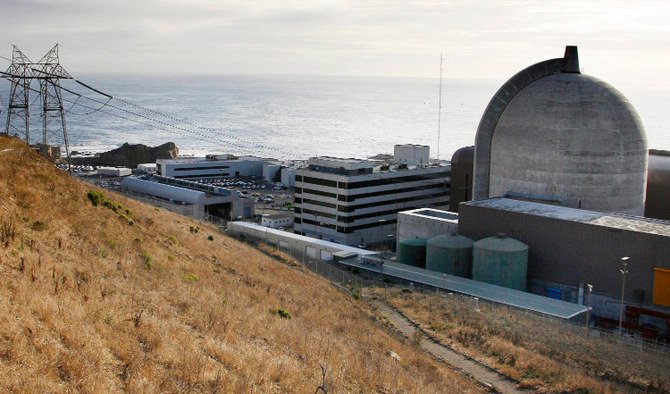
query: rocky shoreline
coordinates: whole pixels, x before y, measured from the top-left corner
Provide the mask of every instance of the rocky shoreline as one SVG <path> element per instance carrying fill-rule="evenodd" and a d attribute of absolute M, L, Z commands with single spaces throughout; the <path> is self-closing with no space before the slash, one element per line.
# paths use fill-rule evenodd
<path fill-rule="evenodd" d="M 131 144 L 125 143 L 120 147 L 109 151 L 96 154 L 93 156 L 75 156 L 71 157 L 71 163 L 75 165 L 108 166 L 122 166 L 132 168 L 136 168 L 138 164 L 145 163 L 153 163 L 158 159 L 173 159 L 179 157 L 179 149 L 174 142 L 169 142 L 159 146 L 151 147 L 141 144 Z"/>

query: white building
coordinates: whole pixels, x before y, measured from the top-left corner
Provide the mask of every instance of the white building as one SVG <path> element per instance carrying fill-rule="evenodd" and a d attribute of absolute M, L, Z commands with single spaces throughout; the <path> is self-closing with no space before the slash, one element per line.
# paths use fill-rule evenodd
<path fill-rule="evenodd" d="M 138 171 L 143 172 L 149 174 L 156 174 L 157 172 L 157 164 L 155 163 L 141 163 L 143 164 L 138 164 L 137 169 Z"/>
<path fill-rule="evenodd" d="M 281 166 L 279 163 L 267 162 L 262 165 L 262 171 L 263 179 L 268 182 L 274 182 L 276 177 L 277 177 L 277 173 L 281 171 Z"/>
<path fill-rule="evenodd" d="M 205 157 L 193 158 L 161 159 L 157 160 L 158 174 L 162 176 L 180 179 L 199 178 L 249 177 L 263 176 L 263 159 L 253 156 L 244 156 L 236 157 L 232 155 L 208 155 Z"/>
<path fill-rule="evenodd" d="M 270 214 L 266 214 L 262 216 L 261 223 L 262 226 L 271 228 L 276 229 L 291 227 L 293 224 L 293 214 L 289 212 L 289 213 Z"/>
<path fill-rule="evenodd" d="M 430 157 L 429 159 L 430 147 L 427 145 L 403 144 L 394 146 L 394 162 L 407 165 L 409 167 L 422 166 L 430 164 Z"/>
<path fill-rule="evenodd" d="M 254 217 L 254 204 L 253 199 L 242 196 L 236 191 L 224 188 L 204 185 L 190 181 L 155 176 L 143 179 L 130 177 L 123 179 L 121 186 L 131 193 L 131 197 L 153 205 L 160 206 L 171 211 L 202 220 L 214 219 L 231 220 Z"/>
<path fill-rule="evenodd" d="M 391 165 L 387 171 L 375 170 L 377 163 L 367 160 L 334 158 L 322 156 L 310 159 L 308 167 L 296 170 L 294 232 L 334 242 L 352 245 L 380 243 L 396 232 L 396 216 L 398 212 L 420 207 L 446 208 L 449 196 L 450 167 L 435 166 L 411 169 L 397 169 L 398 165 Z"/>
<path fill-rule="evenodd" d="M 131 175 L 132 171 L 130 168 L 120 167 L 99 167 L 96 174 L 100 175 L 116 177 L 120 177 L 127 176 Z"/>
<path fill-rule="evenodd" d="M 291 188 L 295 187 L 295 183 L 296 169 L 294 168 L 282 168 L 281 171 L 281 184 L 287 188 Z"/>

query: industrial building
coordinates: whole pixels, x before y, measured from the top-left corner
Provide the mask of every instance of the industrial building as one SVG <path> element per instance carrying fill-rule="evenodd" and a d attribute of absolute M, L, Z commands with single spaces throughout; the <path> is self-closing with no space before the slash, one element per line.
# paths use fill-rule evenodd
<path fill-rule="evenodd" d="M 158 205 L 175 212 L 187 215 L 200 220 L 211 220 L 218 219 L 226 221 L 241 218 L 251 218 L 254 214 L 254 203 L 252 199 L 243 196 L 236 191 L 224 188 L 204 185 L 189 181 L 157 176 L 139 178 L 129 177 L 122 180 L 121 185 L 133 197 L 154 205 Z"/>
<path fill-rule="evenodd" d="M 399 144 L 394 146 L 394 162 L 407 165 L 409 167 L 430 165 L 430 157 L 429 159 L 430 147 L 427 145 L 405 144 Z"/>
<path fill-rule="evenodd" d="M 139 163 L 137 167 L 138 172 L 148 174 L 157 174 L 157 164 L 155 163 Z"/>
<path fill-rule="evenodd" d="M 409 266 L 387 260 L 381 260 L 380 253 L 268 228 L 251 223 L 233 222 L 228 225 L 228 234 L 241 238 L 268 243 L 294 256 L 301 256 L 302 261 L 314 261 L 331 262 L 416 284 L 421 284 L 469 295 L 484 300 L 537 312 L 565 319 L 578 319 L 587 310 L 585 306 L 493 285 L 443 273 L 430 271 L 422 268 Z"/>
<path fill-rule="evenodd" d="M 473 195 L 475 201 L 493 197 L 512 197 L 598 211 L 610 211 L 642 215 L 644 208 L 647 167 L 647 141 L 641 121 L 629 101 L 613 87 L 580 71 L 577 47 L 567 46 L 563 58 L 552 59 L 535 64 L 517 73 L 501 87 L 491 100 L 482 117 L 476 134 Z"/>
<path fill-rule="evenodd" d="M 418 237 L 428 239 L 440 235 L 456 233 L 458 229 L 458 214 L 437 209 L 429 208 L 420 208 L 397 213 L 397 243 L 406 239 Z"/>
<path fill-rule="evenodd" d="M 293 188 L 295 187 L 295 183 L 296 169 L 294 168 L 287 168 L 285 167 L 281 169 L 281 183 L 284 187 L 289 188 Z"/>
<path fill-rule="evenodd" d="M 264 214 L 261 219 L 261 225 L 265 227 L 276 229 L 284 229 L 293 226 L 293 214 L 289 212 L 283 212 L 285 213 Z"/>
<path fill-rule="evenodd" d="M 281 174 L 280 172 L 282 167 L 280 163 L 268 161 L 262 164 L 262 176 L 265 181 L 270 182 L 277 182 L 281 180 Z"/>
<path fill-rule="evenodd" d="M 97 174 L 100 175 L 114 177 L 122 177 L 131 175 L 132 171 L 130 168 L 120 167 L 99 167 L 97 170 Z"/>
<path fill-rule="evenodd" d="M 259 177 L 263 175 L 263 159 L 255 156 L 236 156 L 228 154 L 229 155 L 208 155 L 205 157 L 189 158 L 167 159 L 160 159 L 156 161 L 158 169 L 157 171 L 158 175 L 179 179 L 199 178 L 197 179 L 208 178 L 245 177 Z"/>
<path fill-rule="evenodd" d="M 495 198 L 485 200 L 462 203 L 460 207 L 459 233 L 478 240 L 501 232 L 528 245 L 528 290 L 535 293 L 558 295 L 565 300 L 578 302 L 587 283 L 593 285 L 596 292 L 613 298 L 620 296 L 622 282 L 621 257 L 630 257 L 624 297 L 627 302 L 639 305 L 670 307 L 670 297 L 667 293 L 670 283 L 670 222 L 616 213 L 606 213 L 503 198 Z"/>
<path fill-rule="evenodd" d="M 448 205 L 450 168 L 446 166 L 432 166 L 409 168 L 404 164 L 381 165 L 377 162 L 367 160 L 334 158 L 322 156 L 309 159 L 307 168 L 298 169 L 296 173 L 294 232 L 348 245 L 371 244 L 381 244 L 387 240 L 387 236 L 396 233 L 397 212 L 419 207 L 437 207 L 444 208 Z"/>

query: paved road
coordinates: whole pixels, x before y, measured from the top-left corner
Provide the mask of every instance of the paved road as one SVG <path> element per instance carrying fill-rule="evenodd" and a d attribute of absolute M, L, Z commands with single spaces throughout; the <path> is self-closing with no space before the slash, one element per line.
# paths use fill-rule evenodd
<path fill-rule="evenodd" d="M 458 353 L 446 346 L 435 342 L 429 338 L 424 334 L 409 320 L 401 314 L 394 308 L 383 301 L 370 299 L 368 301 L 387 317 L 390 323 L 407 338 L 414 339 L 418 334 L 421 337 L 420 346 L 430 354 L 457 369 L 495 391 L 502 393 L 528 393 L 517 388 L 515 383 L 504 376 Z"/>

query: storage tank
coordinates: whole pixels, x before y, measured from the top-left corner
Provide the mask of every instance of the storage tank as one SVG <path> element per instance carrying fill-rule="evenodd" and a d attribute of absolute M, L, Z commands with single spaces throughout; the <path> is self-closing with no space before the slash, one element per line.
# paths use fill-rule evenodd
<path fill-rule="evenodd" d="M 472 188 L 474 165 L 474 160 L 475 146 L 461 147 L 452 155 L 451 162 L 450 194 L 449 205 L 449 210 L 453 212 L 458 212 L 458 203 L 472 200 Z"/>
<path fill-rule="evenodd" d="M 506 237 L 502 234 L 497 235 L 499 236 L 486 238 L 473 243 L 473 251 L 472 279 L 478 281 L 484 282 L 523 291 L 526 289 L 526 283 L 528 259 L 528 246 L 520 241 Z"/>
<path fill-rule="evenodd" d="M 667 200 L 670 195 L 670 151 L 652 150 L 649 153 L 649 161 L 645 214 L 646 217 L 666 220 L 670 220 L 670 205 Z"/>
<path fill-rule="evenodd" d="M 398 262 L 404 264 L 418 267 L 425 268 L 426 264 L 426 253 L 427 239 L 425 238 L 416 237 L 414 238 L 404 239 L 399 242 L 398 257 Z"/>
<path fill-rule="evenodd" d="M 467 278 L 471 278 L 473 240 L 467 237 L 453 233 L 455 234 L 437 236 L 432 238 L 427 241 L 426 254 L 426 269 Z"/>

